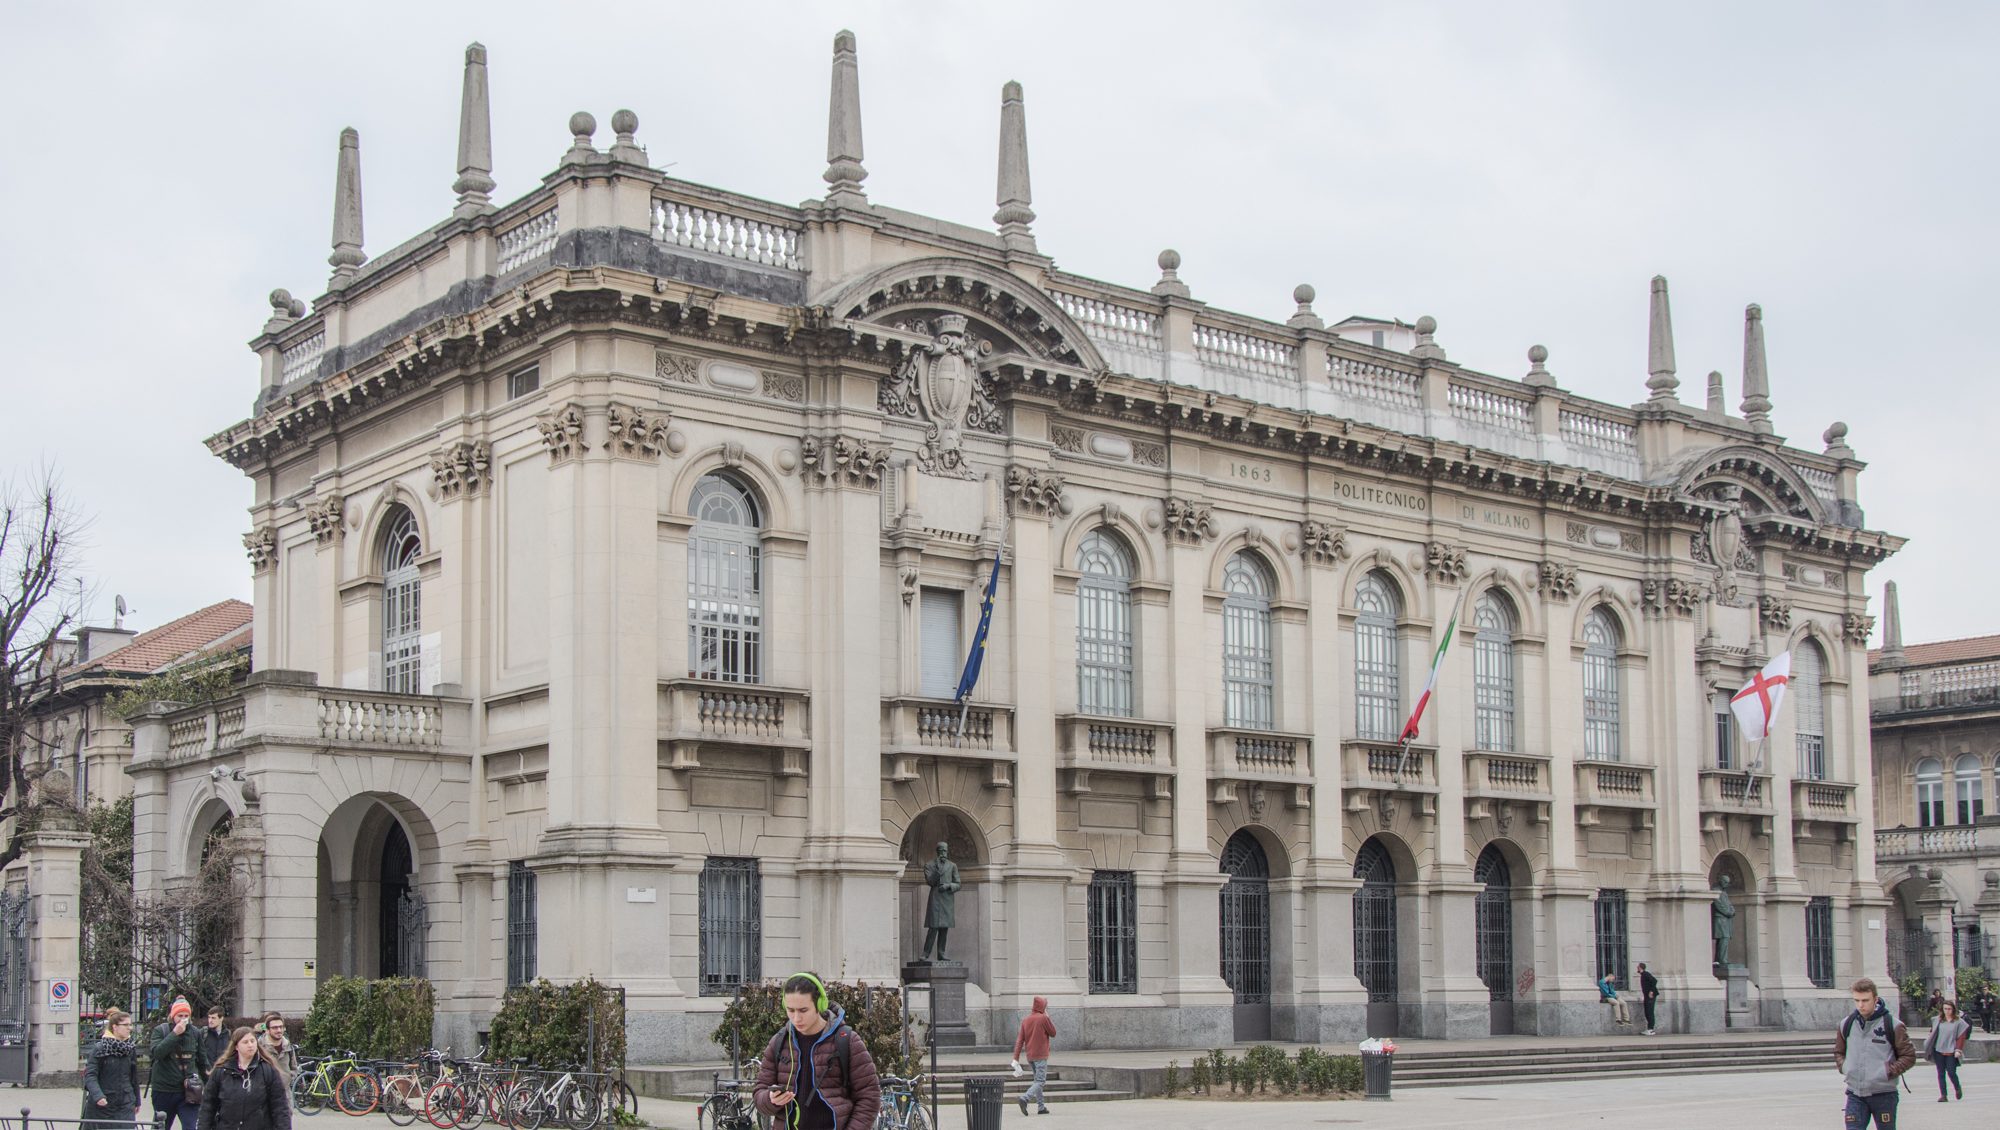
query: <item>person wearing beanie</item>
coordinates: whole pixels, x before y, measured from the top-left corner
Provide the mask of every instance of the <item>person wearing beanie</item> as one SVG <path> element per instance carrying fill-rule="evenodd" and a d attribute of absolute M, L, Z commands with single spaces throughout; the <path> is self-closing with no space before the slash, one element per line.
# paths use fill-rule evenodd
<path fill-rule="evenodd" d="M 181 1130 L 195 1130 L 201 1095 L 200 1035 L 192 1020 L 192 1007 L 184 997 L 176 998 L 169 1010 L 167 1022 L 154 1030 L 151 1051 L 150 1085 L 155 1124 L 163 1130 L 169 1130 L 178 1117 Z"/>

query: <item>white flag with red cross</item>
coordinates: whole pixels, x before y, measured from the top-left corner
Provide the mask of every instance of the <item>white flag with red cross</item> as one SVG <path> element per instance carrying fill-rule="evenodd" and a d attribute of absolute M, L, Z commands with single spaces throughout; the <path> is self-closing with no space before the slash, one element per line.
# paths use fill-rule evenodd
<path fill-rule="evenodd" d="M 1769 661 L 1731 700 L 1731 708 L 1746 739 L 1752 741 L 1768 739 L 1773 720 L 1782 702 L 1789 679 L 1791 655 L 1788 650 Z"/>

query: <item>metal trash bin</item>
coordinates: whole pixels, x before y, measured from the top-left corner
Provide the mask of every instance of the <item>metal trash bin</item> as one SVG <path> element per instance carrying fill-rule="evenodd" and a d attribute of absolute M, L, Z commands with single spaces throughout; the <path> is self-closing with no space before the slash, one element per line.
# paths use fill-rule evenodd
<path fill-rule="evenodd" d="M 1364 1068 L 1365 1099 L 1372 1101 L 1391 1101 L 1393 1054 L 1363 1052 L 1361 1056 Z"/>
<path fill-rule="evenodd" d="M 967 1119 L 967 1130 L 1000 1130 L 1005 1094 L 1005 1079 L 998 1077 L 966 1078 L 964 1082 Z"/>

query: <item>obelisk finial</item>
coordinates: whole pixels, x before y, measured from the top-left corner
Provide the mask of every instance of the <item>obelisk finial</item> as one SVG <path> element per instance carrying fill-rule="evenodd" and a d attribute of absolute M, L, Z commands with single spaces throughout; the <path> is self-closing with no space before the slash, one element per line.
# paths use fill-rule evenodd
<path fill-rule="evenodd" d="M 359 266 L 366 262 L 363 246 L 363 229 L 358 130 L 350 127 L 341 131 L 337 167 L 330 263 L 334 268 L 331 289 L 342 289 L 354 276 Z"/>
<path fill-rule="evenodd" d="M 496 187 L 492 175 L 492 149 L 486 49 L 475 41 L 465 51 L 457 157 L 457 177 L 452 188 L 459 196 L 453 215 L 465 219 L 492 209 L 490 193 Z"/>
<path fill-rule="evenodd" d="M 1901 665 L 1905 659 L 1897 582 L 1891 581 L 1885 584 L 1883 611 L 1883 644 L 1880 657 L 1884 665 Z"/>
<path fill-rule="evenodd" d="M 1772 406 L 1760 305 L 1752 304 L 1746 307 L 1745 320 L 1743 375 L 1743 397 L 1740 407 L 1746 421 L 1755 432 L 1769 434 L 1773 432 L 1770 416 Z"/>
<path fill-rule="evenodd" d="M 861 184 L 868 176 L 863 162 L 863 138 L 855 35 L 844 29 L 835 36 L 829 109 L 827 167 L 822 177 L 830 186 L 827 202 L 834 205 L 861 206 L 867 202 Z"/>
<path fill-rule="evenodd" d="M 996 200 L 998 206 L 994 216 L 1004 245 L 1010 250 L 1035 252 L 1035 243 L 1030 226 L 1036 216 L 1030 205 L 1032 200 L 1022 86 L 1012 80 L 1003 86 Z"/>
<path fill-rule="evenodd" d="M 1650 374 L 1647 382 L 1650 402 L 1676 401 L 1678 385 L 1667 283 L 1665 276 L 1655 276 L 1651 282 L 1648 364 Z"/>

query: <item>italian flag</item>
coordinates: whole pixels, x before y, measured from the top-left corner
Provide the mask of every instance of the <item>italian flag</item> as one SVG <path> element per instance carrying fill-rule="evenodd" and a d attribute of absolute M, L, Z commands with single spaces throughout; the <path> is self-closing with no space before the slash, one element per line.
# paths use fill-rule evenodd
<path fill-rule="evenodd" d="M 1443 660 L 1455 633 L 1456 617 L 1455 612 L 1437 649 L 1423 690 L 1398 740 L 1406 744 L 1416 739 L 1419 734 L 1420 721 L 1434 690 Z"/>

